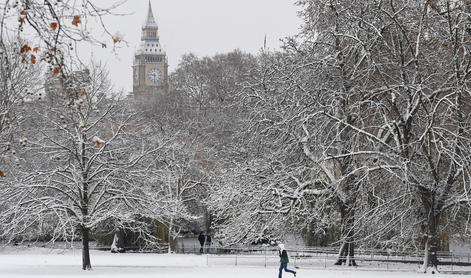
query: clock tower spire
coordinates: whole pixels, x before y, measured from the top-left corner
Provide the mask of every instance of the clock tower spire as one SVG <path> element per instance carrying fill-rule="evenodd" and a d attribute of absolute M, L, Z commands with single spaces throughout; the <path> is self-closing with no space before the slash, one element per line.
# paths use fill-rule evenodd
<path fill-rule="evenodd" d="M 153 14 L 151 2 L 149 0 L 148 9 L 147 17 L 146 19 L 145 26 L 150 27 L 158 27 Z"/>
<path fill-rule="evenodd" d="M 133 71 L 133 94 L 136 99 L 148 103 L 150 99 L 160 95 L 166 94 L 168 90 L 168 66 L 167 57 L 165 51 L 161 46 L 159 34 L 159 28 L 153 13 L 151 2 L 149 1 L 147 16 L 142 27 L 141 43 L 134 56 Z"/>

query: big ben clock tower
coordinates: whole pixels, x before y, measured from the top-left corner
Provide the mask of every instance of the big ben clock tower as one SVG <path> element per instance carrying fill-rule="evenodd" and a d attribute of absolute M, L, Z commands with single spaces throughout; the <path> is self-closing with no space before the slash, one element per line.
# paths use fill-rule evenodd
<path fill-rule="evenodd" d="M 150 1 L 149 0 L 148 14 L 145 22 L 142 28 L 141 43 L 135 54 L 133 66 L 133 94 L 136 100 L 147 102 L 152 98 L 157 96 L 166 94 L 168 90 L 168 64 L 166 54 L 160 43 L 158 30 L 158 26 L 154 18 Z"/>

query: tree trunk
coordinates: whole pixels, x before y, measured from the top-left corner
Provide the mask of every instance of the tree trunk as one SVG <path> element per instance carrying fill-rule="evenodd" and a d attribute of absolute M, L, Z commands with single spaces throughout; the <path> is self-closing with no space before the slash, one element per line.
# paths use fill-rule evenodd
<path fill-rule="evenodd" d="M 423 263 L 421 269 L 420 273 L 421 272 L 425 272 L 426 274 L 429 263 L 429 253 L 430 245 L 430 241 L 428 238 L 425 240 L 424 253 Z"/>
<path fill-rule="evenodd" d="M 82 234 L 82 269 L 85 270 L 90 270 L 92 269 L 90 260 L 89 243 L 89 229 L 83 226 L 82 226 L 81 230 Z"/>
<path fill-rule="evenodd" d="M 354 209 L 350 208 L 346 206 L 341 206 L 341 216 L 342 234 L 343 242 L 340 248 L 339 255 L 338 259 L 334 265 L 340 265 L 344 264 L 350 266 L 357 266 L 354 257 L 354 232 L 353 228 L 354 224 Z"/>
<path fill-rule="evenodd" d="M 173 226 L 173 217 L 171 217 L 170 222 L 168 228 L 168 254 L 171 254 L 172 253 L 171 242 L 171 238 Z"/>
<path fill-rule="evenodd" d="M 420 272 L 428 273 L 429 269 L 432 273 L 438 273 L 437 266 L 438 262 L 436 257 L 436 253 L 438 249 L 439 244 L 438 235 L 440 216 L 439 209 L 436 204 L 436 198 L 435 193 L 428 190 L 422 188 L 420 191 L 421 195 L 422 203 L 426 219 L 426 224 L 422 227 L 424 235 L 425 235 L 423 244 L 424 248 L 424 254 L 423 263 Z"/>
<path fill-rule="evenodd" d="M 435 215 L 428 218 L 428 233 L 425 234 L 424 252 L 423 264 L 421 268 L 421 272 L 427 273 L 429 270 L 433 273 L 438 273 L 437 265 L 438 263 L 437 258 L 437 254 L 439 244 L 438 237 L 438 232 L 437 234 L 438 229 L 439 215 Z"/>
<path fill-rule="evenodd" d="M 89 218 L 89 214 L 88 207 L 89 203 L 88 190 L 88 172 L 84 171 L 82 173 L 82 186 L 80 194 L 80 201 L 82 216 L 81 232 L 82 234 L 82 270 L 90 270 L 92 269 L 90 260 L 89 243 L 90 238 L 89 237 L 90 230 L 87 226 Z M 79 139 L 81 139 L 80 152 L 81 160 L 81 164 L 84 170 L 86 168 L 88 161 L 86 154 L 86 147 L 85 142 L 87 141 L 85 133 L 79 133 Z"/>

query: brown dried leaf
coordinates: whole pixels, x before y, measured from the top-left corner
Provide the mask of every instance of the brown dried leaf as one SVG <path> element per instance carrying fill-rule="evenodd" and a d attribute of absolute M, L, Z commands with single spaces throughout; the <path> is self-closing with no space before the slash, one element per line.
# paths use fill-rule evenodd
<path fill-rule="evenodd" d="M 20 53 L 26 53 L 32 50 L 30 46 L 27 44 L 23 45 L 20 49 Z"/>
<path fill-rule="evenodd" d="M 77 27 L 79 27 L 77 26 L 81 23 L 81 19 L 80 16 L 77 15 L 73 17 L 72 24 L 73 25 Z"/>
<path fill-rule="evenodd" d="M 59 75 L 61 71 L 59 66 L 57 66 L 53 68 L 52 72 L 54 76 L 55 76 Z"/>
<path fill-rule="evenodd" d="M 36 63 L 37 59 L 38 58 L 34 55 L 31 55 L 31 63 L 34 64 Z"/>
<path fill-rule="evenodd" d="M 40 48 L 39 47 L 35 47 L 31 50 L 36 53 L 39 52 Z"/>
<path fill-rule="evenodd" d="M 19 23 L 20 21 L 20 26 L 22 26 L 25 22 L 26 17 L 27 19 L 27 12 L 24 10 L 23 9 L 20 13 L 19 17 L 18 18 Z"/>
<path fill-rule="evenodd" d="M 50 23 L 50 27 L 54 32 L 58 27 L 58 23 L 56 22 L 52 22 Z"/>
<path fill-rule="evenodd" d="M 94 136 L 92 139 L 92 141 L 95 145 L 98 148 L 102 148 L 106 143 L 106 141 L 102 139 L 97 136 Z"/>
<path fill-rule="evenodd" d="M 116 34 L 112 36 L 112 40 L 114 44 L 119 43 L 123 41 L 123 39 L 122 35 L 121 35 L 118 33 L 116 33 Z"/>
<path fill-rule="evenodd" d="M 0 177 L 6 177 L 6 174 L 4 172 L 0 170 Z"/>

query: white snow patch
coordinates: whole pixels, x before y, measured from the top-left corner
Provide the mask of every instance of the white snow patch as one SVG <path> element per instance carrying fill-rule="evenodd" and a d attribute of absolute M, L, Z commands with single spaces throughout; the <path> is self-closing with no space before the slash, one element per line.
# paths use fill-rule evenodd
<path fill-rule="evenodd" d="M 126 253 L 113 254 L 109 252 L 97 251 L 91 251 L 92 271 L 81 271 L 81 250 L 64 250 L 41 248 L 15 249 L 0 249 L 0 277 L 9 277 L 13 278 L 28 277 L 106 277 L 120 278 L 125 277 L 195 278 L 214 278 L 218 277 L 231 278 L 260 278 L 265 277 L 270 278 L 277 277 L 279 268 L 276 264 L 253 266 L 237 266 L 231 263 L 216 265 L 213 257 L 221 258 L 225 256 L 203 255 L 160 254 Z M 399 272 L 363 271 L 356 269 L 302 269 L 297 269 L 299 278 L 308 277 L 314 277 L 333 278 L 337 277 L 360 278 L 376 277 L 387 278 L 399 277 L 403 278 L 424 276 L 413 272 Z M 230 263 L 236 255 L 225 255 Z M 439 274 L 435 277 L 456 277 L 456 275 L 447 275 Z M 294 277 L 289 273 L 283 273 L 283 277 L 288 278 Z M 293 264 L 289 264 L 289 268 L 293 269 Z"/>

